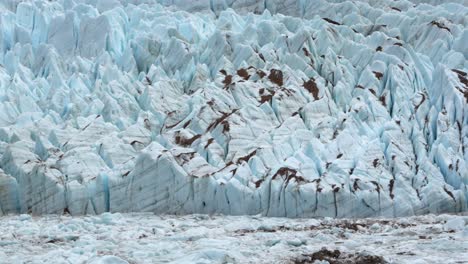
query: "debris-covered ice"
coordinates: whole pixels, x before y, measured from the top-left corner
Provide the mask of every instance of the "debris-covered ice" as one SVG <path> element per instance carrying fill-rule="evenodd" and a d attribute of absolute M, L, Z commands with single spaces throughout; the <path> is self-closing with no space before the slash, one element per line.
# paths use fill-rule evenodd
<path fill-rule="evenodd" d="M 149 213 L 131 214 L 115 214 L 105 213 L 98 216 L 85 216 L 77 217 L 52 215 L 37 217 L 5 216 L 0 219 L 0 263 L 52 263 L 90 263 L 94 264 L 163 263 L 191 264 L 196 263 L 273 263 L 294 264 L 319 263 L 369 263 L 376 264 L 393 263 L 398 264 L 431 263 L 436 264 L 468 263 L 468 216 L 456 215 L 429 215 L 405 218 L 346 219 L 334 219 L 330 218 L 314 219 L 269 218 L 256 216 L 213 216 L 201 215 L 179 216 L 157 216 Z M 454 222 L 461 227 L 447 231 L 446 226 Z"/>

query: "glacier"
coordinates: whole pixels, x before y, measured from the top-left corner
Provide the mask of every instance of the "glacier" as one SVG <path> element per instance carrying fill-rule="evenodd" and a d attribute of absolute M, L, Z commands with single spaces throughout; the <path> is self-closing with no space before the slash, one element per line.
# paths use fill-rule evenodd
<path fill-rule="evenodd" d="M 147 0 L 143 1 L 91 0 L 26 1 L 2 0 L 0 4 L 0 214 L 100 214 L 104 212 L 152 212 L 160 214 L 201 214 L 256 215 L 290 217 L 392 217 L 467 211 L 468 202 L 468 3 L 464 0 L 333 1 L 277 0 Z"/>

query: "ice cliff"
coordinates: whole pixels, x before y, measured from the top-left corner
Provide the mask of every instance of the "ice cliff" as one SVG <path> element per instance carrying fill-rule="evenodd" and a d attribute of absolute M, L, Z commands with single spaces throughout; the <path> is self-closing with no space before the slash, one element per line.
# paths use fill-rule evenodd
<path fill-rule="evenodd" d="M 104 0 L 22 1 L 0 0 L 0 213 L 69 213 L 73 215 L 112 212 L 146 211 L 178 214 L 195 213 L 252 214 L 294 217 L 330 216 L 335 217 L 399 216 L 468 210 L 468 6 L 467 1 L 375 0 L 360 1 L 252 0 L 188 0 L 130 1 Z"/>

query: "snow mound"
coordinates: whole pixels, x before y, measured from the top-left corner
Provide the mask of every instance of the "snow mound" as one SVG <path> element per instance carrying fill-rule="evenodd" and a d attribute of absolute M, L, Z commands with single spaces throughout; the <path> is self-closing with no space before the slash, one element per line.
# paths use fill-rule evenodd
<path fill-rule="evenodd" d="M 90 214 L 137 211 L 177 214 L 199 213 L 248 214 L 295 217 L 340 217 L 397 216 L 466 211 L 468 203 L 468 6 L 465 1 L 362 1 L 198 0 L 122 1 L 110 0 L 16 1 L 9 0 L 0 2 L 0 214 L 17 213 L 47 214 L 51 213 Z M 220 257 L 223 252 L 207 252 Z"/>

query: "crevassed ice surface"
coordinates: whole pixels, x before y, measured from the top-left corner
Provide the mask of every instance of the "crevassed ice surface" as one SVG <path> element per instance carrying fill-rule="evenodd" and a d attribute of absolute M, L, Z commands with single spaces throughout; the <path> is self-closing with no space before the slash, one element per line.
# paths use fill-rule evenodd
<path fill-rule="evenodd" d="M 468 5 L 466 1 L 359 1 L 201 0 L 197 1 L 173 0 L 120 2 L 113 0 L 14 1 L 1 0 L 0 9 L 0 213 L 53 213 L 90 214 L 106 212 L 150 211 L 157 213 L 195 213 L 256 214 L 293 217 L 325 216 L 340 217 L 394 216 L 463 211 L 467 209 L 468 191 Z"/>

